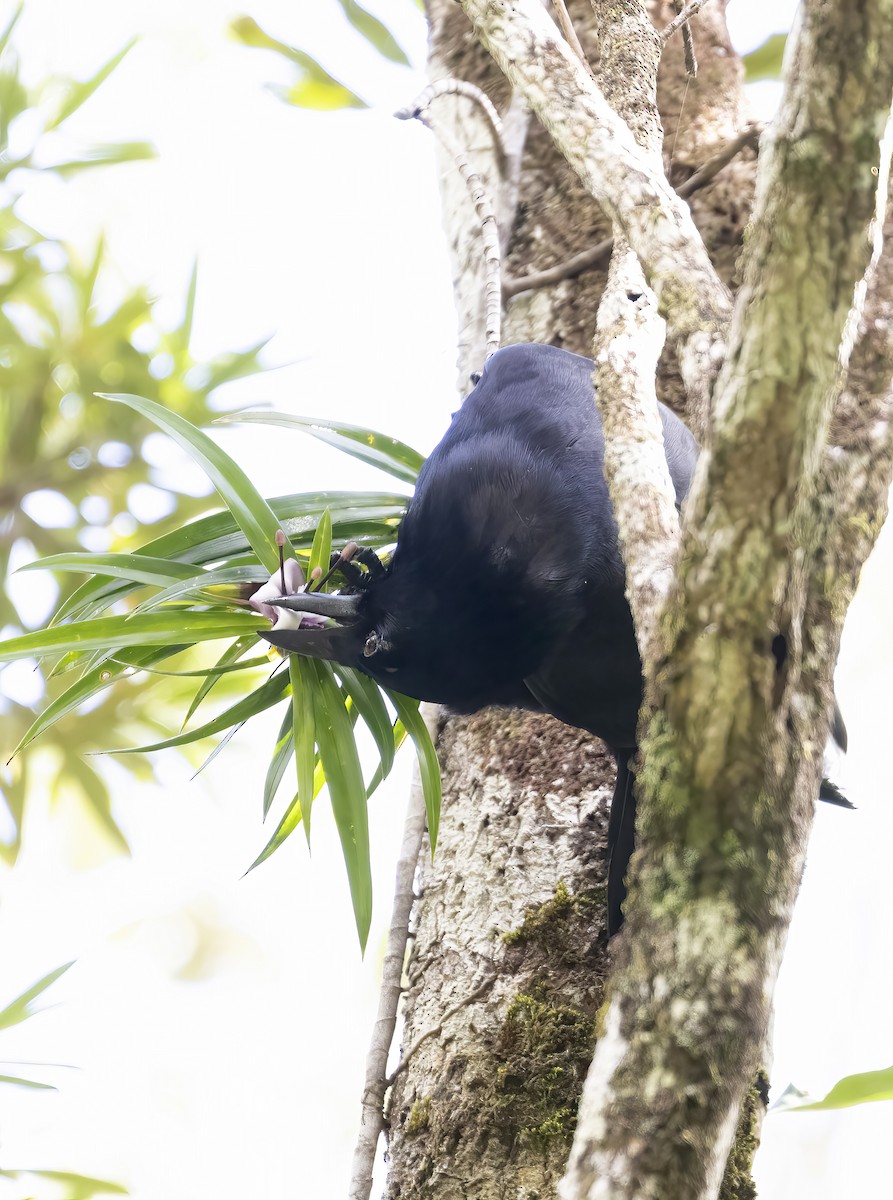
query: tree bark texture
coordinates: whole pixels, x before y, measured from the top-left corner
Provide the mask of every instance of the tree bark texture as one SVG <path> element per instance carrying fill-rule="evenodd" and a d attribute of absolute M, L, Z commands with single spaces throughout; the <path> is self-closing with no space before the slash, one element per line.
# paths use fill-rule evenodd
<path fill-rule="evenodd" d="M 440 744 L 444 782 L 443 813 L 436 859 L 423 858 L 402 1047 L 413 1048 L 389 1095 L 389 1200 L 435 1197 L 439 1200 L 535 1199 L 554 1197 L 567 1160 L 583 1080 L 592 1052 L 609 955 L 604 935 L 605 830 L 613 767 L 597 740 L 543 716 L 492 711 L 449 721 Z M 442 100 L 437 119 L 447 120 L 500 201 L 507 274 L 516 276 L 554 266 L 612 234 L 612 225 L 536 119 L 523 120 L 501 73 L 483 49 L 463 12 L 450 0 L 431 0 L 430 78 L 457 77 L 480 85 L 525 136 L 514 188 L 500 183 L 489 127 L 463 98 Z M 731 53 L 721 2 L 706 7 L 694 26 L 700 75 L 686 82 L 678 37 L 665 50 L 658 80 L 658 100 L 666 137 L 664 159 L 674 184 L 685 180 L 745 125 L 740 64 Z M 507 311 L 505 342 L 540 341 L 588 355 L 607 272 L 603 270 L 515 296 Z M 484 360 L 480 232 L 463 185 L 447 158 L 440 156 L 445 228 L 453 260 L 459 328 L 460 389 Z M 692 213 L 725 285 L 736 285 L 735 263 L 752 198 L 755 155 L 747 150 L 692 201 Z M 750 1122 L 724 1200 L 749 1198 L 754 1114 Z M 657 383 L 661 398 L 681 409 L 684 395 L 674 348 L 665 349 Z M 589 61 L 597 69 L 599 58 L 591 6 L 582 0 L 568 5 Z M 676 15 L 671 4 L 653 4 L 650 11 L 657 29 Z"/>

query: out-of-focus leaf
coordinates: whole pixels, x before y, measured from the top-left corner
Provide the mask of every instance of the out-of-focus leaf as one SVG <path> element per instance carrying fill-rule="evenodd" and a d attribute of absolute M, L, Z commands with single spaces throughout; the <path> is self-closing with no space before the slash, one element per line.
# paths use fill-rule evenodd
<path fill-rule="evenodd" d="M 274 51 L 284 57 L 299 69 L 300 75 L 298 81 L 290 88 L 271 87 L 272 91 L 282 99 L 293 105 L 321 110 L 334 110 L 346 108 L 367 108 L 368 104 L 348 87 L 332 76 L 310 55 L 271 36 L 250 17 L 244 16 L 233 21 L 230 26 L 231 33 L 246 45 L 256 48 Z"/>
<path fill-rule="evenodd" d="M 0 53 L 1 55 L 9 43 L 10 37 L 24 10 L 24 0 L 21 1 L 12 14 L 10 19 L 0 35 Z"/>
<path fill-rule="evenodd" d="M 264 618 L 241 613 L 193 612 L 182 610 L 168 610 L 164 612 L 105 618 L 53 627 L 0 642 L 0 662 L 72 651 L 116 650 L 121 647 L 186 643 L 240 636 L 269 627 Z"/>
<path fill-rule="evenodd" d="M 337 423 L 318 418 L 308 418 L 273 412 L 256 412 L 250 411 L 228 415 L 218 419 L 219 423 L 239 422 L 276 425 L 304 432 L 358 459 L 408 483 L 415 483 L 424 458 L 418 451 L 398 440 L 369 429 L 341 422 Z"/>
<path fill-rule="evenodd" d="M 91 146 L 81 158 L 60 161 L 46 164 L 44 169 L 64 177 L 88 169 L 131 162 L 152 160 L 157 157 L 157 150 L 151 143 L 134 141 L 104 144 Z"/>
<path fill-rule="evenodd" d="M 188 744 L 228 730 L 232 726 L 242 724 L 251 717 L 275 705 L 285 694 L 289 685 L 288 673 L 280 672 L 215 718 L 196 728 L 158 742 L 138 747 L 128 747 L 110 752 L 119 755 L 143 754 Z"/>
<path fill-rule="evenodd" d="M 365 949 L 371 920 L 372 892 L 368 823 L 364 783 L 351 721 L 329 662 L 307 659 L 317 673 L 317 682 L 313 692 L 317 741 L 347 870 L 358 934 L 361 948 Z"/>
<path fill-rule="evenodd" d="M 436 751 L 424 720 L 419 710 L 419 701 L 387 689 L 387 694 L 394 705 L 404 726 L 415 744 L 425 802 L 431 851 L 433 856 L 438 835 L 442 790 L 440 771 Z"/>
<path fill-rule="evenodd" d="M 33 1016 L 35 1011 L 32 1007 L 32 1002 L 74 965 L 72 960 L 48 973 L 16 998 L 0 1011 L 0 1029 L 9 1028 Z"/>
<path fill-rule="evenodd" d="M 752 83 L 764 80 L 779 80 L 782 74 L 783 58 L 787 40 L 787 33 L 776 33 L 771 35 L 759 46 L 742 58 L 745 71 L 745 83 Z"/>
<path fill-rule="evenodd" d="M 277 565 L 279 557 L 275 536 L 281 525 L 267 502 L 262 498 L 241 468 L 206 434 L 175 413 L 144 397 L 122 394 L 104 394 L 104 398 L 127 405 L 146 416 L 167 433 L 205 470 L 263 565 L 271 574 Z"/>
<path fill-rule="evenodd" d="M 109 1181 L 68 1172 L 45 1170 L 0 1170 L 0 1176 L 12 1179 L 24 1179 L 31 1177 L 65 1185 L 65 1200 L 91 1200 L 95 1197 L 105 1195 L 130 1195 L 129 1191 L 121 1185 Z"/>
<path fill-rule="evenodd" d="M 55 129 L 85 103 L 111 74 L 139 40 L 135 37 L 128 42 L 88 80 L 72 83 L 56 115 L 47 125 L 47 129 Z"/>
<path fill-rule="evenodd" d="M 57 1090 L 54 1085 L 44 1083 L 15 1076 L 0 1074 L 0 1083 L 24 1087 L 26 1088 L 44 1090 Z"/>
<path fill-rule="evenodd" d="M 386 58 L 401 65 L 410 65 L 410 61 L 392 34 L 383 23 L 353 0 L 338 0 L 339 3 L 351 25 Z"/>
<path fill-rule="evenodd" d="M 76 782 L 84 798 L 107 835 L 120 853 L 130 856 L 130 848 L 122 831 L 112 815 L 109 790 L 102 778 L 81 759 L 71 755 L 66 765 L 65 778 Z"/>
<path fill-rule="evenodd" d="M 310 822 L 313 799 L 315 795 L 314 782 L 316 763 L 316 721 L 314 701 L 314 690 L 318 685 L 317 674 L 312 661 L 290 654 L 288 662 L 292 691 L 292 731 L 297 777 L 297 795 L 308 845 L 310 838 Z"/>
<path fill-rule="evenodd" d="M 893 1067 L 884 1069 L 860 1073 L 847 1076 L 837 1082 L 823 1099 L 806 1103 L 786 1105 L 782 1111 L 806 1111 L 838 1109 L 866 1103 L 893 1099 Z"/>

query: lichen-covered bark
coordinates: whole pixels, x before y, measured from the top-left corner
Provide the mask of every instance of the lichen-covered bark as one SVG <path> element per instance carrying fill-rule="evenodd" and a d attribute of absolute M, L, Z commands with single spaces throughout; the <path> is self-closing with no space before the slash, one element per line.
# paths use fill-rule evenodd
<path fill-rule="evenodd" d="M 605 812 L 613 768 L 596 741 L 547 718 L 492 712 L 449 722 L 441 747 L 446 799 L 434 863 L 424 855 L 402 1046 L 404 1053 L 431 1030 L 396 1079 L 389 1103 L 389 1199 L 552 1199 L 563 1172 L 607 967 L 603 929 Z M 545 268 L 576 254 L 609 230 L 608 220 L 555 148 L 549 134 L 535 120 L 530 123 L 511 221 L 507 268 L 512 275 Z M 701 150 L 681 130 L 673 169 L 679 179 L 691 174 L 737 128 L 739 65 L 726 53 L 727 37 L 719 7 L 697 35 L 702 75 L 687 86 L 686 120 L 697 126 Z M 604 272 L 593 272 L 517 298 L 506 315 L 506 341 L 539 340 L 589 354 L 595 315 L 605 282 Z M 479 238 L 471 208 L 449 161 L 441 162 L 446 233 L 453 254 L 460 328 L 460 380 L 479 367 L 483 357 Z M 432 78 L 454 75 L 482 86 L 504 112 L 510 99 L 501 74 L 482 50 L 460 9 L 449 0 L 430 3 Z M 700 216 L 728 282 L 752 188 L 752 157 L 741 164 L 734 189 L 721 176 L 702 194 Z M 456 105 L 473 161 L 499 192 L 489 133 L 463 101 Z M 685 84 L 676 66 L 682 47 L 672 43 L 664 54 L 659 89 L 666 114 L 678 113 Z M 569 7 L 591 63 L 599 63 L 589 0 L 573 0 Z M 662 396 L 678 400 L 681 394 L 673 356 L 668 354 L 659 382 Z M 673 16 L 672 5 L 653 5 L 658 28 Z"/>
<path fill-rule="evenodd" d="M 747 247 L 744 286 L 738 294 L 727 362 L 717 384 L 712 445 L 703 456 L 684 523 L 679 592 L 666 627 L 670 646 L 657 674 L 666 701 L 650 727 L 639 784 L 641 837 L 606 1021 L 586 1090 L 581 1129 L 564 1197 L 715 1197 L 742 1097 L 757 1065 L 783 942 L 799 880 L 822 759 L 817 752 L 828 726 L 802 664 L 803 623 L 811 572 L 803 554 L 812 542 L 812 492 L 828 422 L 841 334 L 871 247 L 865 232 L 874 210 L 878 171 L 886 174 L 879 148 L 893 93 L 893 4 L 882 0 L 841 7 L 826 0 L 807 3 L 776 133 L 761 157 L 757 207 Z M 780 670 L 771 647 L 777 632 L 785 637 L 789 656 Z M 826 626 L 809 634 L 836 652 L 831 615 Z M 849 511 L 848 496 L 838 496 L 835 507 Z"/>

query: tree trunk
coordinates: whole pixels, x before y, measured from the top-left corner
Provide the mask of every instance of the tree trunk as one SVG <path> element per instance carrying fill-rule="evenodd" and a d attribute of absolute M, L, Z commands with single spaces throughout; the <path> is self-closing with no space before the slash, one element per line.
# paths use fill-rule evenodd
<path fill-rule="evenodd" d="M 436 1196 L 440 1200 L 553 1197 L 565 1169 L 582 1085 L 592 1053 L 609 957 L 604 928 L 606 820 L 614 765 L 597 741 L 548 717 L 490 710 L 474 717 L 448 720 L 440 741 L 445 806 L 434 863 L 422 856 L 422 894 L 415 913 L 415 952 L 410 966 L 401 1067 L 389 1100 L 389 1200 Z M 556 150 L 549 135 L 512 100 L 504 79 L 479 44 L 464 13 L 450 0 L 430 2 L 430 78 L 452 76 L 479 84 L 508 118 L 507 142 L 524 145 L 514 180 L 500 182 L 491 133 L 478 111 L 464 98 L 444 98 L 438 111 L 498 197 L 507 276 L 517 277 L 558 265 L 611 235 L 610 223 Z M 685 76 L 680 38 L 667 45 L 661 66 L 657 97 L 665 131 L 664 159 L 671 181 L 678 186 L 743 127 L 742 72 L 728 39 L 721 2 L 706 6 L 696 22 L 697 79 Z M 537 340 L 589 355 L 608 260 L 599 269 L 515 296 L 508 305 L 504 343 Z M 484 360 L 480 234 L 474 214 L 451 162 L 441 159 L 446 234 L 452 254 L 459 325 L 460 390 Z M 735 286 L 735 262 L 752 199 L 755 155 L 746 150 L 691 200 L 692 212 L 722 279 Z M 754 1195 L 749 1173 L 761 1100 L 752 1097 L 724 1187 L 724 1200 Z M 675 354 L 667 350 L 659 374 L 659 395 L 681 409 L 683 392 Z M 591 65 L 598 66 L 590 4 L 570 3 L 571 16 Z M 671 5 L 653 4 L 651 16 L 660 29 L 676 14 Z"/>

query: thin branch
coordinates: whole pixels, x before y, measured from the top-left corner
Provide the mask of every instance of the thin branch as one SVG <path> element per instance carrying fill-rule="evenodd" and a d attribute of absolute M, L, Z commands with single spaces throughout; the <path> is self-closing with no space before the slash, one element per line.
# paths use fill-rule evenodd
<path fill-rule="evenodd" d="M 593 72 L 580 42 L 570 17 L 564 0 L 553 0 L 558 25 L 568 43 L 574 51 L 591 76 Z"/>
<path fill-rule="evenodd" d="M 590 194 L 604 209 L 614 225 L 622 229 L 639 258 L 667 322 L 689 398 L 689 409 L 695 428 L 705 428 L 713 381 L 725 354 L 725 335 L 731 308 L 730 294 L 718 276 L 687 207 L 671 188 L 661 168 L 637 145 L 627 125 L 615 112 L 537 0 L 460 0 L 478 35 L 512 84 L 520 90 Z"/>
<path fill-rule="evenodd" d="M 665 43 L 681 28 L 688 27 L 688 24 L 708 0 L 689 0 L 689 2 L 663 30 L 660 34 L 661 41 Z"/>
<path fill-rule="evenodd" d="M 587 271 L 598 269 L 604 265 L 609 258 L 614 244 L 614 238 L 606 238 L 587 250 L 562 263 L 542 271 L 519 277 L 505 277 L 502 287 L 504 301 L 525 291 L 554 285 L 566 279 L 576 278 Z M 705 163 L 676 189 L 678 197 L 687 198 L 705 186 L 746 147 L 757 145 L 763 126 L 754 124 L 749 126 Z"/>
<path fill-rule="evenodd" d="M 387 1059 L 395 1030 L 410 917 L 414 901 L 413 882 L 426 827 L 424 795 L 419 774 L 416 767 L 407 808 L 403 839 L 397 864 L 394 900 L 383 965 L 378 1009 L 367 1056 L 360 1126 L 354 1153 L 348 1196 L 350 1200 L 368 1200 L 372 1186 L 372 1177 L 378 1141 L 384 1126 L 384 1097 L 387 1086 L 386 1073 Z M 422 705 L 424 718 L 433 739 L 437 734 L 437 709 L 430 705 Z"/>
<path fill-rule="evenodd" d="M 687 75 L 692 78 L 697 76 L 698 68 L 694 45 L 694 40 L 689 17 L 682 26 L 683 50 L 684 65 Z M 674 7 L 678 15 L 683 15 L 684 5 L 682 0 L 674 0 Z"/>
<path fill-rule="evenodd" d="M 395 116 L 400 120 L 417 119 L 435 135 L 453 159 L 456 167 L 465 182 L 479 221 L 484 250 L 486 333 L 486 359 L 500 347 L 502 302 L 501 287 L 501 257 L 498 227 L 494 205 L 482 177 L 472 166 L 464 149 L 434 117 L 429 105 L 430 100 L 442 95 L 461 94 L 479 103 L 493 125 L 502 158 L 501 124 L 493 106 L 480 89 L 471 84 L 456 80 L 443 80 L 428 87 L 408 106 L 396 112 Z"/>

